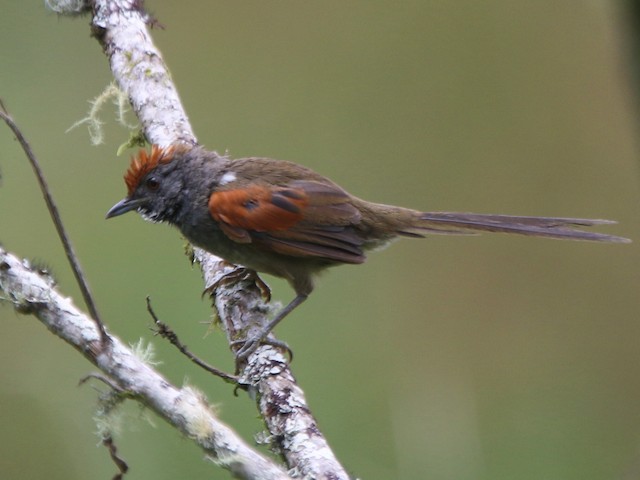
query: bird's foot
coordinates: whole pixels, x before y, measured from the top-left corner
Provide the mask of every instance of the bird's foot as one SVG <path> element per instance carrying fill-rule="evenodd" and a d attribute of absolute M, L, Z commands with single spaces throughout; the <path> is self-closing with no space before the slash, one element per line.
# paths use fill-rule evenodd
<path fill-rule="evenodd" d="M 248 359 L 261 345 L 266 344 L 285 351 L 288 357 L 288 364 L 293 360 L 293 352 L 287 343 L 273 338 L 268 338 L 267 336 L 270 332 L 260 332 L 259 334 L 248 338 L 245 340 L 238 340 L 231 342 L 232 350 L 234 346 L 242 345 L 235 353 L 236 372 L 240 371 L 240 366 L 246 363 Z"/>
<path fill-rule="evenodd" d="M 219 287 L 243 281 L 249 282 L 253 282 L 258 289 L 262 298 L 268 303 L 271 299 L 271 291 L 269 287 L 259 276 L 254 270 L 224 262 L 225 266 L 234 268 L 230 272 L 222 274 L 221 276 L 203 291 L 202 295 L 214 295 Z"/>

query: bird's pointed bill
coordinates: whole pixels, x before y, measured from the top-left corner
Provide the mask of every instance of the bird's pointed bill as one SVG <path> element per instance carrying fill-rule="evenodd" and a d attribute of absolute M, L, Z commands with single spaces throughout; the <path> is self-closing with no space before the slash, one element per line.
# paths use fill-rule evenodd
<path fill-rule="evenodd" d="M 125 198 L 116 204 L 107 212 L 106 217 L 107 219 L 118 216 L 137 209 L 141 204 L 145 202 L 145 198 L 139 199 L 135 199 Z"/>

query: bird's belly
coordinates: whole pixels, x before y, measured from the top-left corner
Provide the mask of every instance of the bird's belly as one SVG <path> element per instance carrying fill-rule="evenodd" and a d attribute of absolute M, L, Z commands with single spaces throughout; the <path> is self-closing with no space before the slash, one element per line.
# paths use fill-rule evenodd
<path fill-rule="evenodd" d="M 214 223 L 207 229 L 203 229 L 201 224 L 198 228 L 183 227 L 180 232 L 194 245 L 222 258 L 228 262 L 286 279 L 293 284 L 303 279 L 305 284 L 311 282 L 310 278 L 320 271 L 336 263 L 323 259 L 300 258 L 281 254 L 264 249 L 254 243 L 239 243 L 228 238 Z"/>
<path fill-rule="evenodd" d="M 241 245 L 231 240 L 218 228 L 213 223 L 209 228 L 203 229 L 201 223 L 199 226 L 192 228 L 188 225 L 180 229 L 186 238 L 194 245 L 203 249 L 232 263 L 242 263 L 242 248 L 239 248 Z"/>

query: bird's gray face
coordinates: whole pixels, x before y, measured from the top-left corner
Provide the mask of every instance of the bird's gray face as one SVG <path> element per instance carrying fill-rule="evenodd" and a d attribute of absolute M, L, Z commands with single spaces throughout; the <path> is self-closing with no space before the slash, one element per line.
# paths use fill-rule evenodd
<path fill-rule="evenodd" d="M 113 206 L 107 213 L 106 218 L 111 218 L 135 210 L 146 220 L 154 222 L 168 221 L 173 224 L 182 206 L 181 198 L 182 180 L 173 165 L 165 164 L 157 167 L 142 177 L 133 191 L 125 198 Z"/>

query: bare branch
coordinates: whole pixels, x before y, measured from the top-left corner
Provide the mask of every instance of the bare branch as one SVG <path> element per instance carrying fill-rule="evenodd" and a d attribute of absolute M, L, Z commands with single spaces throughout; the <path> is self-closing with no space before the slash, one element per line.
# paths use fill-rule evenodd
<path fill-rule="evenodd" d="M 151 301 L 149 296 L 147 296 L 147 309 L 153 320 L 156 327 L 153 331 L 156 334 L 166 339 L 180 351 L 184 355 L 194 363 L 205 370 L 222 379 L 229 383 L 237 384 L 238 378 L 212 366 L 205 362 L 190 351 L 179 339 L 176 333 L 165 323 L 160 320 L 151 306 Z"/>
<path fill-rule="evenodd" d="M 102 443 L 108 450 L 111 458 L 114 463 L 117 467 L 119 471 L 113 478 L 113 480 L 121 480 L 128 471 L 129 467 L 125 460 L 120 456 L 119 456 L 117 448 L 111 436 L 109 436 L 103 439 Z"/>
<path fill-rule="evenodd" d="M 58 209 L 36 157 L 29 143 L 18 126 L 12 118 L 6 111 L 3 104 L 0 104 L 0 116 L 11 129 L 22 147 L 33 169 L 37 179 L 46 204 L 55 227 L 64 249 L 65 253 L 89 311 L 99 330 L 102 344 L 106 346 L 109 340 L 103 323 L 98 312 L 96 304 L 85 276 L 70 239 L 67 234 Z"/>

